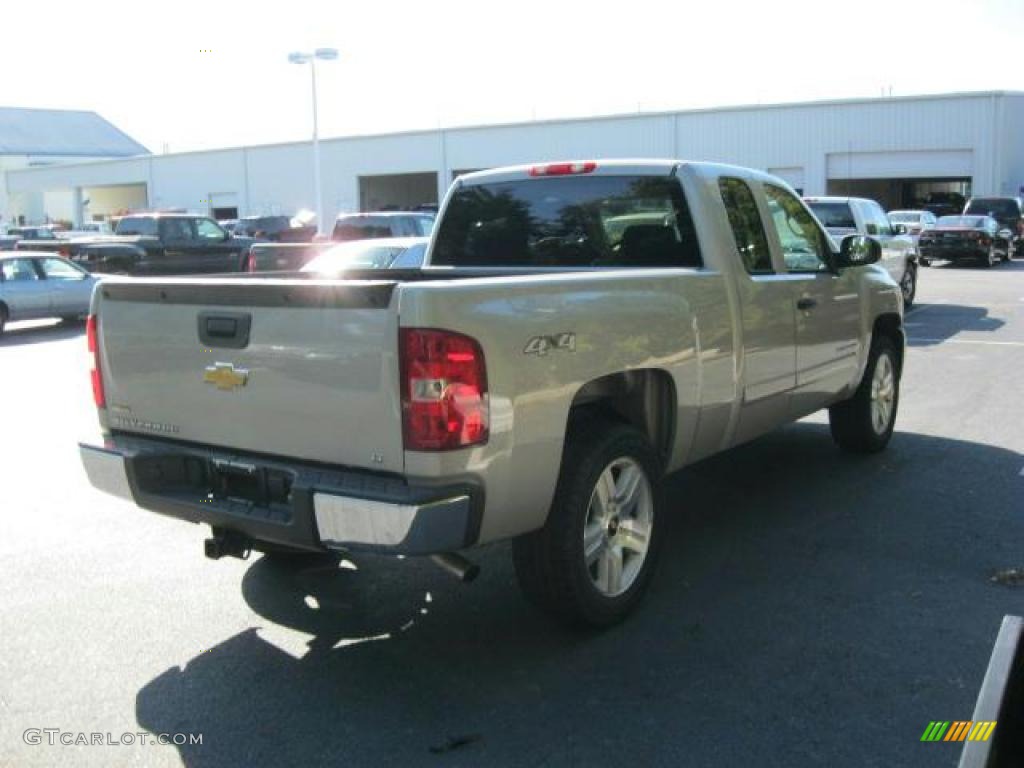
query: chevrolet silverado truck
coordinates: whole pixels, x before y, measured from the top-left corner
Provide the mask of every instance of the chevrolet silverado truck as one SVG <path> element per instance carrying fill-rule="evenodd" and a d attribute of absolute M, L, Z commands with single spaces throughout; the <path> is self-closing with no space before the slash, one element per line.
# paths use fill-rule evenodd
<path fill-rule="evenodd" d="M 255 240 L 247 237 L 234 236 L 208 217 L 191 214 L 170 213 L 131 214 L 119 220 L 114 235 L 102 235 L 50 240 L 22 240 L 14 247 L 19 250 L 55 251 L 91 272 L 145 276 L 235 272 L 240 270 L 244 257 Z"/>
<path fill-rule="evenodd" d="M 543 609 L 574 622 L 600 626 L 620 620 L 638 603 L 652 577 L 671 509 L 659 490 L 666 474 L 823 408 L 829 409 L 832 438 L 846 451 L 875 452 L 885 448 L 893 432 L 905 346 L 900 288 L 881 266 L 879 242 L 862 235 L 847 236 L 838 248 L 787 184 L 765 173 L 730 166 L 665 160 L 554 163 L 462 175 L 448 192 L 421 269 L 346 273 L 345 279 L 325 279 L 313 273 L 104 281 L 95 291 L 87 331 L 102 440 L 79 448 L 93 485 L 156 513 L 211 526 L 207 556 L 347 551 L 429 556 L 465 577 L 474 570 L 463 549 L 511 538 L 515 570 L 525 594 Z"/>

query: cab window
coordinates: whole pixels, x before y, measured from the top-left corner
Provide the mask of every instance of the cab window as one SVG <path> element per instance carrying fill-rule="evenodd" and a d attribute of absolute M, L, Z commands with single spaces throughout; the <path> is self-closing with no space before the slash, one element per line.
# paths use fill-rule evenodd
<path fill-rule="evenodd" d="M 792 194 L 782 188 L 766 183 L 764 188 L 772 218 L 772 225 L 778 237 L 786 266 L 788 272 L 815 272 L 826 271 L 828 267 L 828 245 L 823 234 L 810 214 Z"/>
<path fill-rule="evenodd" d="M 199 239 L 220 241 L 225 239 L 226 233 L 222 228 L 213 221 L 209 219 L 198 219 L 196 222 L 197 233 Z"/>
<path fill-rule="evenodd" d="M 770 251 L 761 217 L 753 194 L 748 185 L 740 179 L 724 177 L 719 180 L 719 188 L 739 254 L 747 272 L 751 274 L 769 274 L 773 272 Z"/>

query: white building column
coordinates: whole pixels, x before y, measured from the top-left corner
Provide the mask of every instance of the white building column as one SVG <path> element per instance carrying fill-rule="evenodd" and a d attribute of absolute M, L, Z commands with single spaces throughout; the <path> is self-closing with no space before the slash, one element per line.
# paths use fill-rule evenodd
<path fill-rule="evenodd" d="M 81 229 L 84 217 L 83 214 L 83 188 L 77 185 L 73 190 L 72 198 L 73 202 L 72 208 L 73 214 L 73 223 L 75 229 Z"/>

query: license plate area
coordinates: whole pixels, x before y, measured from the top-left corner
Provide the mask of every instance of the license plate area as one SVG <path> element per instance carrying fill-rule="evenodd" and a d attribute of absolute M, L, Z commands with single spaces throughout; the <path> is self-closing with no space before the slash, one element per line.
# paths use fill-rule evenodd
<path fill-rule="evenodd" d="M 229 500 L 249 502 L 259 506 L 268 506 L 272 504 L 288 504 L 291 500 L 291 488 L 293 479 L 290 473 L 284 471 L 251 464 L 226 461 L 214 459 L 209 462 L 210 493 L 216 498 L 224 498 Z"/>
<path fill-rule="evenodd" d="M 292 493 L 295 474 L 287 470 L 250 463 L 187 454 L 138 456 L 134 461 L 135 477 L 141 491 L 146 494 L 196 503 L 232 513 L 285 522 L 291 519 Z"/>

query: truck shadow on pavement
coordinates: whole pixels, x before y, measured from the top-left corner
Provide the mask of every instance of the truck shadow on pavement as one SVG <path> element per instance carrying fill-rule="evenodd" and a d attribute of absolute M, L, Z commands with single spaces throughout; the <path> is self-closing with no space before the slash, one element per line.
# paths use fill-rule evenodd
<path fill-rule="evenodd" d="M 645 603 L 626 623 L 597 634 L 564 629 L 533 610 L 517 592 L 506 544 L 473 552 L 483 571 L 476 583 L 462 585 L 426 561 L 361 556 L 289 566 L 258 558 L 243 577 L 242 596 L 263 621 L 149 681 L 136 695 L 138 724 L 154 733 L 202 733 L 204 744 L 177 747 L 186 766 L 326 763 L 356 765 L 440 763 L 450 765 L 682 764 L 703 765 L 862 765 L 879 755 L 889 765 L 935 765 L 938 757 L 918 742 L 929 719 L 969 718 L 1002 614 L 1021 610 L 1024 592 L 990 582 L 994 570 L 1021 563 L 1024 516 L 1020 455 L 999 447 L 898 432 L 888 452 L 873 457 L 846 457 L 833 448 L 826 425 L 805 421 L 677 473 L 666 485 L 666 541 L 659 572 Z"/>
<path fill-rule="evenodd" d="M 989 311 L 986 307 L 940 303 L 928 304 L 918 303 L 905 317 L 907 344 L 912 347 L 924 347 L 939 344 L 963 332 L 994 332 L 1006 326 L 1006 320 L 989 315 Z"/>
<path fill-rule="evenodd" d="M 43 324 L 35 323 L 14 323 L 7 326 L 0 338 L 0 347 L 46 343 L 84 336 L 85 322 L 61 322 Z"/>

